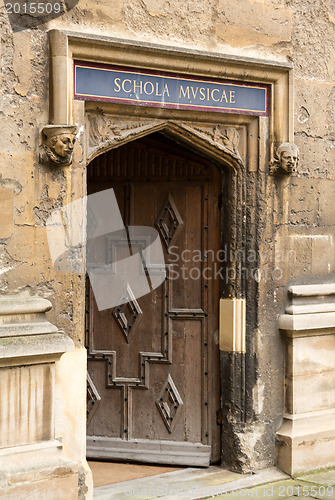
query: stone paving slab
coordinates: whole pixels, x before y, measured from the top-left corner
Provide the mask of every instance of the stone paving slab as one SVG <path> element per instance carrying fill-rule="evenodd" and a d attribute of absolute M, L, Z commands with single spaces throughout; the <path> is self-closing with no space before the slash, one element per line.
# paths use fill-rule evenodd
<path fill-rule="evenodd" d="M 335 469 L 331 469 L 326 471 L 321 471 L 310 474 L 304 475 L 300 475 L 296 478 L 299 480 L 300 479 L 306 482 L 310 482 L 316 484 L 326 486 L 335 486 Z"/>
<path fill-rule="evenodd" d="M 139 500 L 147 500 L 165 497 L 172 491 L 176 491 L 180 492 L 186 489 L 198 489 L 209 482 L 212 484 L 221 484 L 245 477 L 241 474 L 234 473 L 215 466 L 213 466 L 205 469 L 195 468 L 188 468 L 177 471 L 162 474 L 140 479 L 94 488 L 94 499 L 104 500 L 106 499 L 119 500 L 127 498 Z"/>
<path fill-rule="evenodd" d="M 289 479 L 285 481 L 278 481 L 273 483 L 269 483 L 255 488 L 242 489 L 239 491 L 235 491 L 227 495 L 222 495 L 215 498 L 220 499 L 231 500 L 236 499 L 249 498 L 280 500 L 294 499 L 298 498 L 308 500 L 308 499 L 319 500 L 335 500 L 335 488 L 332 486 L 313 483 L 300 480 Z M 327 481 L 327 478 L 322 480 Z"/>
<path fill-rule="evenodd" d="M 290 480 L 278 481 L 271 483 L 263 484 L 254 488 L 243 488 L 238 491 L 236 490 L 228 494 L 222 495 L 215 498 L 219 499 L 223 499 L 227 500 L 244 498 L 245 499 L 253 499 L 251 498 L 275 500 L 298 497 L 297 496 L 298 490 L 296 481 L 289 479 Z"/>
<path fill-rule="evenodd" d="M 95 488 L 94 499 L 99 500 L 121 500 L 128 498 L 135 500 L 188 500 L 192 499 L 197 500 L 211 498 L 227 500 L 253 498 L 268 500 L 292 500 L 296 499 L 313 500 L 335 500 L 335 469 L 302 475 L 298 478 L 293 479 L 275 468 L 266 469 L 255 474 L 243 475 L 230 472 L 215 466 L 205 469 L 189 468 L 139 480 L 127 481 L 123 483 Z"/>

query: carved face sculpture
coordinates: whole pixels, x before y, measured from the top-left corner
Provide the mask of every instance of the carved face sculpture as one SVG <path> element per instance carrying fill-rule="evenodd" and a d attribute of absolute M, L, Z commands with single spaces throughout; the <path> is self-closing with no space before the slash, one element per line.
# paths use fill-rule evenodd
<path fill-rule="evenodd" d="M 283 143 L 278 149 L 278 155 L 281 169 L 288 173 L 296 172 L 299 158 L 299 154 L 297 146 L 293 144 L 289 143 Z"/>
<path fill-rule="evenodd" d="M 57 136 L 56 136 L 53 141 L 52 148 L 56 154 L 63 158 L 68 158 L 72 155 L 75 140 L 75 136 L 72 134 L 61 134 Z"/>

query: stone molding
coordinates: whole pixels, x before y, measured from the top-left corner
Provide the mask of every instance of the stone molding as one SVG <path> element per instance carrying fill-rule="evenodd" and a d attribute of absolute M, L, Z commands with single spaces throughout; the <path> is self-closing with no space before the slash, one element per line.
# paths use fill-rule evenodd
<path fill-rule="evenodd" d="M 223 124 L 198 126 L 192 123 L 187 123 L 171 120 L 162 120 L 152 119 L 142 121 L 133 119 L 126 116 L 114 116 L 98 111 L 94 112 L 90 111 L 87 115 L 88 125 L 87 143 L 88 161 L 92 161 L 98 155 L 109 150 L 123 145 L 133 140 L 138 139 L 149 134 L 160 131 L 166 135 L 171 136 L 178 140 L 178 136 L 182 142 L 200 150 L 205 152 L 207 156 L 217 160 L 223 157 L 228 164 L 241 167 L 243 164 L 238 148 L 239 138 L 239 134 L 235 127 L 221 125 Z"/>
<path fill-rule="evenodd" d="M 54 29 L 49 31 L 51 76 L 50 87 L 50 123 L 72 123 L 73 107 L 73 60 L 101 62 L 108 64 L 142 68 L 179 73 L 185 73 L 185 67 L 188 74 L 198 76 L 211 74 L 213 78 L 234 79 L 244 79 L 242 81 L 266 83 L 271 85 L 271 99 L 273 103 L 269 127 L 269 132 L 277 144 L 294 139 L 294 128 L 292 74 L 292 64 L 290 63 L 262 59 L 246 58 L 196 50 L 139 42 L 96 35 Z M 86 102 L 75 101 L 84 108 Z"/>
<path fill-rule="evenodd" d="M 65 334 L 58 331 L 57 327 L 49 322 L 46 317 L 46 312 L 52 308 L 51 302 L 45 299 L 38 297 L 28 297 L 6 296 L 0 298 L 0 360 L 11 357 L 27 356 L 47 354 L 60 354 L 74 349 L 74 345 L 71 339 Z"/>
<path fill-rule="evenodd" d="M 279 329 L 285 331 L 288 336 L 316 335 L 329 334 L 329 328 L 335 330 L 335 284 L 331 283 L 329 284 L 319 284 L 290 286 L 288 289 L 289 301 L 284 314 L 279 317 Z"/>
<path fill-rule="evenodd" d="M 335 312 L 335 283 L 329 283 L 325 284 L 297 285 L 288 287 L 288 292 L 290 299 L 290 303 L 285 309 L 286 314 L 301 314 L 322 313 Z"/>
<path fill-rule="evenodd" d="M 25 297 L 11 296 L 5 295 L 7 296 L 0 297 L 0 317 L 3 316 L 13 315 L 30 314 L 44 313 L 51 310 L 52 306 L 51 302 L 46 299 L 38 297 Z"/>

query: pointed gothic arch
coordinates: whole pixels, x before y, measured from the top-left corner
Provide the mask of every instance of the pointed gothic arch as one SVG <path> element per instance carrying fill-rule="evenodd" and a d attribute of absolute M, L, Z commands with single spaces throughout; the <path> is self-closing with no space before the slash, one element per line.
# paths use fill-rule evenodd
<path fill-rule="evenodd" d="M 239 134 L 235 128 L 221 125 L 200 126 L 196 124 L 176 121 L 151 119 L 138 121 L 130 120 L 126 117 L 116 117 L 96 112 L 87 114 L 88 128 L 88 153 L 87 157 L 88 163 L 101 154 L 124 145 L 128 143 L 156 132 L 160 132 L 176 142 L 209 159 L 221 167 L 225 165 L 235 169 L 243 171 L 244 165 L 238 150 Z"/>
<path fill-rule="evenodd" d="M 115 116 L 99 111 L 86 113 L 87 137 L 87 167 L 97 157 L 109 151 L 123 146 L 128 143 L 152 134 L 158 132 L 166 136 L 177 143 L 208 159 L 218 166 L 224 177 L 224 188 L 222 194 L 222 202 L 224 209 L 224 214 L 222 223 L 223 233 L 223 245 L 230 250 L 227 254 L 225 263 L 229 273 L 229 281 L 222 288 L 222 297 L 234 297 L 241 298 L 246 296 L 246 276 L 237 271 L 242 266 L 241 258 L 247 247 L 245 201 L 246 193 L 245 185 L 246 181 L 246 169 L 238 149 L 239 135 L 235 128 L 222 125 L 201 125 L 191 122 L 183 122 L 171 120 L 147 119 L 135 121 L 130 117 Z"/>

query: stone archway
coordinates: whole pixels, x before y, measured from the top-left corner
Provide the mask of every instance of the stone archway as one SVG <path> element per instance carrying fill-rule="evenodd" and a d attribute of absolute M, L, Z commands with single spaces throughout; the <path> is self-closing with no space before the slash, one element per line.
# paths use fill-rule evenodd
<path fill-rule="evenodd" d="M 128 117 L 108 115 L 102 112 L 88 112 L 87 116 L 88 126 L 88 148 L 87 157 L 88 163 L 100 154 L 116 147 L 120 147 L 126 143 L 156 132 L 160 132 L 176 141 L 189 147 L 219 164 L 225 164 L 237 169 L 243 169 L 243 162 L 238 151 L 239 136 L 237 130 L 232 127 L 220 125 L 201 127 L 196 124 L 170 120 L 145 119 L 136 121 Z"/>
<path fill-rule="evenodd" d="M 136 237 L 129 240 L 116 235 L 108 236 L 106 256 L 111 255 L 115 273 L 119 273 L 118 254 L 124 259 L 124 247 L 130 245 L 135 254 L 148 244 L 143 226 L 156 228 L 163 248 L 166 273 L 165 280 L 156 288 L 140 297 L 133 293 L 135 283 L 132 275 L 128 275 L 124 284 L 119 287 L 119 294 L 126 293 L 128 302 L 105 311 L 98 311 L 93 295 L 90 291 L 87 307 L 89 317 L 87 346 L 90 394 L 96 390 L 102 400 L 89 407 L 87 453 L 90 458 L 120 458 L 140 461 L 186 465 L 207 465 L 220 459 L 220 430 L 216 423 L 216 414 L 220 405 L 219 351 L 214 339 L 218 332 L 219 280 L 214 279 L 214 258 L 220 247 L 220 214 L 218 204 L 221 188 L 221 173 L 215 164 L 172 141 L 158 131 L 97 156 L 87 169 L 89 195 L 113 187 L 125 227 L 130 235 L 137 227 Z M 157 274 L 158 268 L 149 259 L 148 269 Z M 191 257 L 182 257 L 186 251 Z"/>
<path fill-rule="evenodd" d="M 107 152 L 157 132 L 210 160 L 218 166 L 223 175 L 223 189 L 219 202 L 223 208 L 221 241 L 224 254 L 223 271 L 220 294 L 222 298 L 244 298 L 251 293 L 256 294 L 257 283 L 248 281 L 248 273 L 241 273 L 241 267 L 250 265 L 243 260 L 247 250 L 255 245 L 255 241 L 249 234 L 257 229 L 250 222 L 250 216 L 246 208 L 248 194 L 246 189 L 247 173 L 238 150 L 239 133 L 235 128 L 220 124 L 216 125 L 198 126 L 197 124 L 166 120 L 134 120 L 127 117 L 115 116 L 99 112 L 87 112 L 87 156 L 91 164 L 94 159 Z M 221 352 L 221 363 L 224 367 L 221 376 L 224 403 L 223 414 L 230 412 L 232 406 L 236 408 L 234 415 L 235 423 L 229 422 L 223 418 L 223 455 L 232 453 L 229 448 L 230 435 L 234 433 L 233 424 L 245 421 L 250 410 L 248 406 L 250 403 L 245 396 L 253 379 L 246 376 L 247 368 L 251 366 L 244 353 L 231 353 Z"/>
<path fill-rule="evenodd" d="M 219 124 L 215 125 L 199 126 L 195 123 L 187 123 L 178 121 L 150 119 L 135 121 L 129 117 L 115 116 L 100 112 L 88 112 L 86 118 L 88 131 L 87 136 L 87 164 L 99 155 L 155 132 L 159 132 L 215 163 L 223 173 L 225 177 L 225 191 L 222 195 L 222 203 L 225 207 L 225 216 L 223 222 L 223 244 L 228 245 L 232 252 L 228 252 L 225 260 L 227 268 L 231 269 L 228 286 L 224 295 L 228 297 L 245 297 L 245 284 L 243 276 L 235 270 L 241 265 L 241 256 L 247 247 L 246 234 L 246 215 L 245 211 L 246 197 L 246 170 L 238 149 L 239 141 L 239 134 L 236 128 Z"/>

